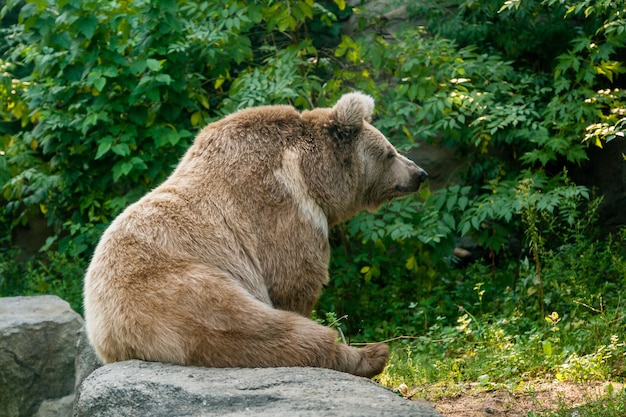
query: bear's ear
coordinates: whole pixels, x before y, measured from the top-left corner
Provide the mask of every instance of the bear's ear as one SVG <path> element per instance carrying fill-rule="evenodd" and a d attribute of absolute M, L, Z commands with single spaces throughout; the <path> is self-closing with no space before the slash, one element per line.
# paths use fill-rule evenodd
<path fill-rule="evenodd" d="M 363 120 L 370 121 L 374 107 L 374 100 L 371 96 L 358 92 L 345 94 L 340 98 L 332 109 L 335 122 L 340 129 L 344 129 L 351 130 L 355 129 L 360 130 L 363 125 Z"/>

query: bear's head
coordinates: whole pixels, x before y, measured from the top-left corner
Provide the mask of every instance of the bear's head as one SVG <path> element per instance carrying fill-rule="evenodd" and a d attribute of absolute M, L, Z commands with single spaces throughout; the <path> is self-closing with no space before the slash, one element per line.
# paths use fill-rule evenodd
<path fill-rule="evenodd" d="M 331 109 L 315 109 L 302 114 L 313 152 L 303 159 L 301 166 L 311 192 L 325 212 L 331 225 L 344 220 L 363 210 L 376 210 L 384 202 L 416 192 L 428 176 L 426 172 L 409 159 L 401 155 L 380 131 L 370 124 L 374 103 L 373 97 L 355 92 L 343 95 Z"/>

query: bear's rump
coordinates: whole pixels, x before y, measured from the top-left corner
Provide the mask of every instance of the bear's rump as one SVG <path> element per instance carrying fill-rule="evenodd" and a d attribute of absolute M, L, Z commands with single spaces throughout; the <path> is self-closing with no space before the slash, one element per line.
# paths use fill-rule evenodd
<path fill-rule="evenodd" d="M 108 362 L 137 358 L 142 360 L 167 362 L 189 365 L 221 367 L 292 366 L 331 366 L 336 336 L 335 332 L 295 313 L 278 310 L 254 297 L 241 287 L 238 282 L 225 274 L 203 265 L 190 265 L 183 271 L 177 271 L 175 277 L 164 278 L 158 290 L 121 294 L 114 311 L 108 305 L 108 322 L 92 340 L 100 355 Z M 168 270 L 167 275 L 176 272 Z"/>

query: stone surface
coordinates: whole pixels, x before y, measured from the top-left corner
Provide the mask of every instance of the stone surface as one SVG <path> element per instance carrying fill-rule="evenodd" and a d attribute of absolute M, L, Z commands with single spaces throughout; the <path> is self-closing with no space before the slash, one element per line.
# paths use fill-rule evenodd
<path fill-rule="evenodd" d="M 370 380 L 331 370 L 318 368 L 228 368 L 224 369 L 187 367 L 167 364 L 136 361 L 129 361 L 105 365 L 96 370 L 84 380 L 77 396 L 74 411 L 76 417 L 116 417 L 138 415 L 157 417 L 196 416 L 343 416 L 392 416 L 441 417 L 436 411 L 427 405 L 406 400 Z"/>
<path fill-rule="evenodd" d="M 58 399 L 50 400 L 46 400 L 41 403 L 37 412 L 33 417 L 71 417 L 73 413 L 73 404 L 76 395 L 72 394 Z"/>
<path fill-rule="evenodd" d="M 0 298 L 0 417 L 33 416 L 43 401 L 49 399 L 58 399 L 72 394 L 74 390 L 74 375 L 75 343 L 76 332 L 83 326 L 82 317 L 72 310 L 68 303 L 55 296 L 39 296 L 35 297 L 18 297 Z"/>
<path fill-rule="evenodd" d="M 88 339 L 85 325 L 77 333 L 76 337 L 75 350 L 75 392 L 77 392 L 83 380 L 96 369 L 102 365 L 102 363 L 96 354 Z"/>

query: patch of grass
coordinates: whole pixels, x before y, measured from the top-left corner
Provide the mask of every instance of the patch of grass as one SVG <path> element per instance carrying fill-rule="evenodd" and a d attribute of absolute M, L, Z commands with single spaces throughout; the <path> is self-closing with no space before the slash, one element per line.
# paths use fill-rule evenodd
<path fill-rule="evenodd" d="M 618 391 L 614 391 L 612 385 L 608 384 L 604 395 L 597 399 L 591 401 L 579 407 L 572 408 L 562 402 L 559 404 L 559 408 L 556 412 L 540 413 L 530 412 L 527 417 L 621 417 L 626 416 L 626 388 L 622 389 Z"/>
<path fill-rule="evenodd" d="M 413 340 L 402 339 L 392 342 L 392 351 L 389 365 L 379 379 L 380 384 L 393 388 L 405 383 L 409 388 L 436 384 L 438 388 L 425 393 L 427 399 L 435 399 L 431 395 L 446 396 L 454 395 L 458 384 L 473 384 L 477 389 L 490 390 L 503 388 L 512 389 L 526 381 L 539 380 L 553 380 L 575 382 L 602 381 L 622 378 L 624 374 L 624 363 L 626 356 L 626 345 L 617 333 L 609 333 L 616 330 L 611 322 L 594 323 L 594 331 L 600 331 L 603 335 L 593 349 L 587 351 L 586 340 L 592 337 L 590 330 L 568 326 L 559 319 L 558 324 L 563 323 L 562 329 L 555 323 L 545 326 L 540 325 L 528 332 L 522 332 L 523 326 L 519 317 L 495 319 L 477 319 L 466 313 L 460 316 L 456 327 L 433 326 L 427 335 Z M 551 317 L 556 322 L 557 313 L 552 313 Z"/>

